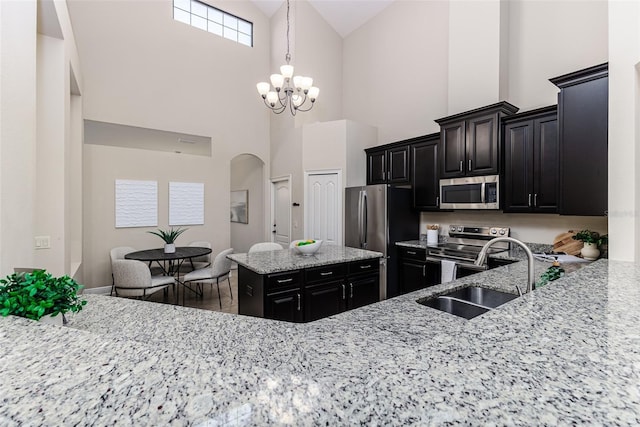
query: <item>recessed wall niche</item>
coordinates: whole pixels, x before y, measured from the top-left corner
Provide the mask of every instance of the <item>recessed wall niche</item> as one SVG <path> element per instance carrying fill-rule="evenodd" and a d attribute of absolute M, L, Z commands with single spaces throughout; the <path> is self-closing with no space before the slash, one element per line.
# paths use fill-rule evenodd
<path fill-rule="evenodd" d="M 212 153 L 212 141 L 210 137 L 201 136 L 168 131 L 111 123 L 89 120 L 84 120 L 84 144 L 100 145 L 168 152 L 197 155 L 211 157 Z"/>

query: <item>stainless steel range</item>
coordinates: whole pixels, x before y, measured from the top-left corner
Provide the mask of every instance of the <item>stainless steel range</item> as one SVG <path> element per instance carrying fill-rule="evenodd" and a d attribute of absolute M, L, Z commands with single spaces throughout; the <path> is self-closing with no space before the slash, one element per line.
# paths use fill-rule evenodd
<path fill-rule="evenodd" d="M 474 263 L 479 253 L 486 242 L 496 237 L 509 236 L 510 230 L 508 227 L 491 226 L 481 226 L 449 225 L 449 237 L 446 243 L 441 243 L 435 246 L 427 246 L 427 261 L 432 262 L 439 262 L 444 259 L 456 262 L 458 267 L 458 276 L 461 277 L 464 273 L 465 269 L 474 272 L 481 270 L 486 270 L 486 266 L 476 266 Z M 490 248 L 488 254 L 493 254 L 505 251 L 509 249 L 509 242 L 498 242 Z"/>

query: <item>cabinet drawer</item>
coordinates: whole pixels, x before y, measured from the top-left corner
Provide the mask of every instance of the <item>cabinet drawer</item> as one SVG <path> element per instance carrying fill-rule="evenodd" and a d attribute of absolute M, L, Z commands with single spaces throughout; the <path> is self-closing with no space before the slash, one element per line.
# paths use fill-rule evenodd
<path fill-rule="evenodd" d="M 411 259 L 421 261 L 426 261 L 426 249 L 415 248 L 399 247 L 399 257 L 407 259 Z"/>
<path fill-rule="evenodd" d="M 348 274 L 350 275 L 357 274 L 361 274 L 374 273 L 379 271 L 380 261 L 378 257 L 373 259 L 369 259 L 360 261 L 350 262 L 348 269 Z"/>
<path fill-rule="evenodd" d="M 346 273 L 346 263 L 340 264 L 335 264 L 319 267 L 309 268 L 305 270 L 305 283 L 308 284 L 324 281 L 336 280 L 344 277 Z"/>
<path fill-rule="evenodd" d="M 266 285 L 267 290 L 280 289 L 296 287 L 300 287 L 302 283 L 302 276 L 300 271 L 296 270 L 282 273 L 272 274 L 267 276 Z"/>

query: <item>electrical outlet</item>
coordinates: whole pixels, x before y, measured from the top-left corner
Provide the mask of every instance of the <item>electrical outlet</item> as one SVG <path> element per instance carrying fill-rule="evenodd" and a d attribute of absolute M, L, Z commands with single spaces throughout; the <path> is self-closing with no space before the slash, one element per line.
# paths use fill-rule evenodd
<path fill-rule="evenodd" d="M 36 236 L 35 239 L 35 248 L 38 249 L 50 249 L 51 245 L 50 240 L 50 236 Z"/>

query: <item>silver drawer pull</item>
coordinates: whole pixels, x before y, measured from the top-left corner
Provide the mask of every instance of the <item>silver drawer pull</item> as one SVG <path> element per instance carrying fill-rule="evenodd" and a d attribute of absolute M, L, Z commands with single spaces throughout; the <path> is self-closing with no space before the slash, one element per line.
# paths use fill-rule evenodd
<path fill-rule="evenodd" d="M 333 274 L 333 272 L 331 271 L 327 272 L 321 272 L 320 275 L 323 276 L 329 276 Z"/>
<path fill-rule="evenodd" d="M 367 269 L 372 267 L 372 265 L 360 265 L 360 269 Z"/>
<path fill-rule="evenodd" d="M 408 251 L 405 253 L 412 255 L 416 255 L 418 254 L 414 251 Z"/>
<path fill-rule="evenodd" d="M 287 278 L 289 279 L 285 279 L 277 280 L 278 285 L 279 284 L 288 283 L 293 281 L 293 278 Z"/>

